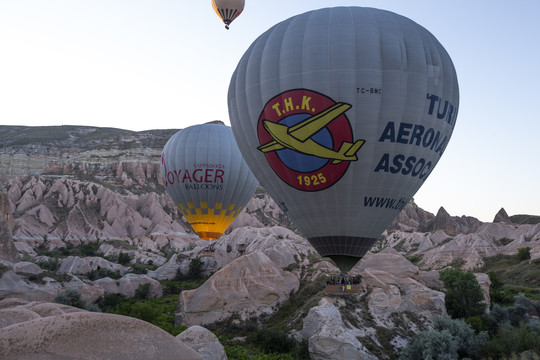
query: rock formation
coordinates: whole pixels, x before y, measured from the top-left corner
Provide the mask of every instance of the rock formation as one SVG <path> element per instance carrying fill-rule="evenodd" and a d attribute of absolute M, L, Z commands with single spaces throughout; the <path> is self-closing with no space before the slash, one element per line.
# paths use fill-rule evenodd
<path fill-rule="evenodd" d="M 323 298 L 316 307 L 311 308 L 303 323 L 303 327 L 301 333 L 303 337 L 308 339 L 310 356 L 312 360 L 377 360 L 359 341 L 356 337 L 354 332 L 347 328 L 343 322 L 339 311 L 328 298 Z"/>
<path fill-rule="evenodd" d="M 11 300 L 11 306 L 2 305 L 4 299 L 0 304 L 1 319 L 9 319 L 10 324 L 0 328 L 0 359 L 23 360 L 29 359 L 42 360 L 73 359 L 86 360 L 98 359 L 121 360 L 129 359 L 193 360 L 203 359 L 195 351 L 182 342 L 166 332 L 144 321 L 124 316 L 83 311 L 63 305 L 51 304 L 15 302 Z"/>
<path fill-rule="evenodd" d="M 223 320 L 235 313 L 245 319 L 251 316 L 257 316 L 264 313 L 272 313 L 274 307 L 287 299 L 291 291 L 298 289 L 299 279 L 289 272 L 284 271 L 262 252 L 254 252 L 238 258 L 214 274 L 201 286 L 197 289 L 184 291 L 180 294 L 179 305 L 176 322 L 185 325 L 201 325 Z"/>
<path fill-rule="evenodd" d="M 13 242 L 12 235 L 12 231 L 15 223 L 13 215 L 10 204 L 7 197 L 5 193 L 0 192 L 0 260 L 5 260 L 15 262 L 19 260 L 19 256 L 18 251 Z"/>
<path fill-rule="evenodd" d="M 205 360 L 228 360 L 223 346 L 218 339 L 213 333 L 201 326 L 193 325 L 175 337 L 180 340 L 198 353 Z"/>
<path fill-rule="evenodd" d="M 512 224 L 512 222 L 510 218 L 504 208 L 501 208 L 495 216 L 493 222 L 494 223 L 501 223 Z"/>

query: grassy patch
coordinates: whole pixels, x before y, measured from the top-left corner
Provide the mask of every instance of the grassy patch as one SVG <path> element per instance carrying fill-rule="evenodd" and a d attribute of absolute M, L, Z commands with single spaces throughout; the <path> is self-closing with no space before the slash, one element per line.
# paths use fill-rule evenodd
<path fill-rule="evenodd" d="M 180 325 L 174 325 L 175 312 L 178 304 L 178 296 L 171 296 L 154 299 L 139 299 L 139 300 L 123 298 L 112 293 L 112 296 L 107 295 L 100 306 L 105 312 L 137 318 L 153 324 L 175 336 L 184 331 L 188 327 Z"/>
<path fill-rule="evenodd" d="M 540 261 L 520 260 L 517 255 L 510 256 L 508 255 L 499 255 L 484 259 L 485 265 L 478 271 L 483 272 L 493 272 L 504 284 L 503 289 L 511 294 L 523 293 L 528 297 L 534 300 L 540 300 Z"/>

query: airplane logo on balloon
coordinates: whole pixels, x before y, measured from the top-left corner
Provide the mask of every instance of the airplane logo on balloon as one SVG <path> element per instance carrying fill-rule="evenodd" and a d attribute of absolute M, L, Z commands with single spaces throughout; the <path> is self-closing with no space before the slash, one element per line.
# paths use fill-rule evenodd
<path fill-rule="evenodd" d="M 264 153 L 279 150 L 286 148 L 305 154 L 332 160 L 331 164 L 338 164 L 343 161 L 357 161 L 356 153 L 366 141 L 358 140 L 353 143 L 345 141 L 341 144 L 340 149 L 337 151 L 321 145 L 312 139 L 313 135 L 321 130 L 351 107 L 349 104 L 338 102 L 325 110 L 304 120 L 297 124 L 292 126 L 284 125 L 266 120 L 263 120 L 263 126 L 272 137 L 272 141 L 258 147 L 258 149 Z"/>

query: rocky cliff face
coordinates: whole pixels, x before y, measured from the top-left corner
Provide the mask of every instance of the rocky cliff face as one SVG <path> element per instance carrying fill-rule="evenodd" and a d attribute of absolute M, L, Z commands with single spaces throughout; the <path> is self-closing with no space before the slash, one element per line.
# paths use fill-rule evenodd
<path fill-rule="evenodd" d="M 157 189 L 160 181 L 159 170 L 159 158 L 166 141 L 178 130 L 155 130 L 136 132 L 118 129 L 75 126 L 31 127 L 14 126 L 0 126 L 0 180 L 4 180 L 17 176 L 37 175 L 47 177 L 70 177 L 83 181 L 90 181 L 109 186 L 129 187 L 131 192 L 142 192 Z"/>
<path fill-rule="evenodd" d="M 9 261 L 14 262 L 18 261 L 19 257 L 18 251 L 13 242 L 12 233 L 15 223 L 12 211 L 10 204 L 6 195 L 0 192 L 0 259 L 4 259 Z"/>

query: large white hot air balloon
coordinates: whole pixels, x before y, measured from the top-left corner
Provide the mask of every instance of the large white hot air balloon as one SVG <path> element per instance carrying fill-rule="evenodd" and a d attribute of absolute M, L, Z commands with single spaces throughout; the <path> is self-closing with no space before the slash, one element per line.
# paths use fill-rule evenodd
<path fill-rule="evenodd" d="M 444 152 L 455 125 L 459 103 L 458 81 L 452 61 L 443 47 L 431 33 L 408 18 L 384 10 L 356 7 L 337 7 L 317 10 L 295 16 L 276 25 L 257 38 L 241 59 L 232 77 L 228 95 L 229 113 L 234 134 L 244 158 L 263 186 L 320 254 L 333 258 L 342 270 L 348 270 L 363 256 L 426 180 Z"/>
<path fill-rule="evenodd" d="M 218 239 L 230 225 L 248 202 L 258 186 L 258 182 L 245 162 L 238 148 L 230 127 L 218 124 L 204 124 L 193 126 L 180 130 L 169 139 L 163 150 L 161 160 L 161 174 L 166 190 L 176 204 L 187 221 L 201 239 Z"/>
<path fill-rule="evenodd" d="M 230 23 L 235 19 L 242 13 L 245 4 L 245 0 L 212 0 L 212 6 L 217 15 L 220 17 L 225 24 L 225 27 L 228 31 Z"/>

